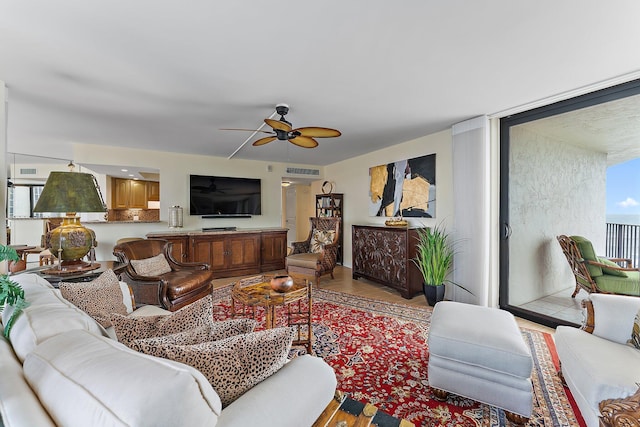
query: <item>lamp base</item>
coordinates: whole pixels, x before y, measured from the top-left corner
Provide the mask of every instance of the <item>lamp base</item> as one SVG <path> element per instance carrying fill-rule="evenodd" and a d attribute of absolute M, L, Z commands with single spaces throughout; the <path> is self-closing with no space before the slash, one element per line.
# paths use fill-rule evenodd
<path fill-rule="evenodd" d="M 68 275 L 80 273 L 93 270 L 100 268 L 100 264 L 95 262 L 91 263 L 79 260 L 75 260 L 71 261 L 62 261 L 60 264 L 48 269 L 41 271 L 45 274 L 56 275 Z"/>

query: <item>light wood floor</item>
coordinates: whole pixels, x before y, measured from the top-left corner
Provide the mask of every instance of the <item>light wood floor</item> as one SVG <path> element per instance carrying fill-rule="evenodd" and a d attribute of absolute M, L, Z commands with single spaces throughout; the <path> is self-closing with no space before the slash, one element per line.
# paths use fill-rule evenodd
<path fill-rule="evenodd" d="M 328 276 L 323 276 L 320 284 L 320 288 L 337 291 L 390 302 L 408 305 L 426 307 L 428 305 L 423 294 L 420 294 L 411 299 L 406 299 L 400 296 L 398 292 L 391 288 L 364 279 L 352 280 L 352 269 L 338 265 L 334 271 L 335 280 Z M 520 318 L 516 318 L 520 327 L 537 330 L 553 334 L 554 329 Z M 225 279 L 216 279 L 213 283 L 215 287 L 220 287 L 235 281 L 238 278 L 227 278 Z"/>

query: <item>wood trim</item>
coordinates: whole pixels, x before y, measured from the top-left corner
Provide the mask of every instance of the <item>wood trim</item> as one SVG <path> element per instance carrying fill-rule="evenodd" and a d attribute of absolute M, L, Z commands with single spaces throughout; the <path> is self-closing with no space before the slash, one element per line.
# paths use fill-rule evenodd
<path fill-rule="evenodd" d="M 585 322 L 581 328 L 584 332 L 593 333 L 595 326 L 595 314 L 593 306 L 593 301 L 586 299 L 581 302 L 581 306 L 585 309 L 586 313 L 586 318 Z"/>
<path fill-rule="evenodd" d="M 633 427 L 640 427 L 640 389 L 635 393 L 627 398 L 609 399 L 603 400 L 599 405 L 601 415 L 599 425 L 602 427 L 612 427 L 616 426 Z"/>

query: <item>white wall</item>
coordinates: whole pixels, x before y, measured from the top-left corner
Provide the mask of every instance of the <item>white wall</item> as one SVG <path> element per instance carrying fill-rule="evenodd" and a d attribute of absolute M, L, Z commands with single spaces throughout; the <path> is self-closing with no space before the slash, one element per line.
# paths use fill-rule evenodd
<path fill-rule="evenodd" d="M 296 187 L 296 241 L 303 241 L 308 237 L 310 230 L 310 225 L 309 218 L 316 216 L 315 207 L 315 193 L 312 193 L 311 184 L 298 184 Z"/>
<path fill-rule="evenodd" d="M 509 242 L 509 304 L 519 305 L 562 290 L 575 287 L 575 283 L 565 258 L 556 239 L 556 235 L 582 235 L 591 240 L 597 253 L 604 254 L 606 234 L 605 229 L 606 195 L 606 154 L 586 150 L 528 131 L 525 125 L 511 127 L 509 171 L 509 222 L 512 232 Z"/>
<path fill-rule="evenodd" d="M 159 169 L 160 181 L 160 218 L 163 223 L 149 224 L 88 224 L 96 233 L 99 244 L 97 251 L 98 259 L 112 259 L 111 252 L 114 241 L 121 237 L 142 236 L 151 231 L 167 231 L 168 208 L 174 204 L 184 207 L 184 230 L 194 230 L 206 227 L 215 227 L 234 226 L 240 228 L 254 228 L 281 227 L 282 194 L 281 187 L 282 177 L 287 177 L 286 168 L 290 164 L 225 158 L 144 150 L 82 144 L 75 144 L 74 149 L 74 160 L 78 163 L 113 165 L 134 165 Z M 189 174 L 195 174 L 260 178 L 262 186 L 262 214 L 249 218 L 229 219 L 225 218 L 207 219 L 189 215 Z M 295 164 L 296 167 L 311 167 L 319 169 L 322 175 L 323 169 L 316 166 Z M 271 172 L 268 171 L 267 165 L 272 165 Z"/>
<path fill-rule="evenodd" d="M 7 153 L 7 124 L 6 120 L 7 116 L 7 105 L 6 96 L 7 90 L 4 82 L 0 80 L 0 165 L 6 165 Z M 2 199 L 0 202 L 0 223 L 6 224 L 6 216 L 7 186 L 5 185 L 7 178 L 7 168 L 3 166 L 0 169 L 0 183 L 2 183 L 2 191 L 0 191 L 0 196 Z M 6 244 L 6 233 L 2 232 L 0 235 L 0 243 Z"/>
<path fill-rule="evenodd" d="M 436 183 L 437 189 L 436 218 L 406 218 L 411 225 L 419 225 L 432 226 L 441 222 L 447 227 L 453 222 L 451 131 L 447 130 L 438 133 L 426 136 L 391 147 L 346 160 L 341 162 L 326 166 L 324 171 L 325 179 L 336 183 L 333 191 L 337 193 L 344 193 L 344 265 L 351 267 L 352 263 L 352 225 L 370 224 L 383 225 L 387 218 L 381 217 L 370 217 L 367 210 L 369 194 L 369 168 L 374 166 L 435 153 L 436 157 Z M 321 192 L 321 181 L 317 181 L 312 187 L 315 193 Z"/>

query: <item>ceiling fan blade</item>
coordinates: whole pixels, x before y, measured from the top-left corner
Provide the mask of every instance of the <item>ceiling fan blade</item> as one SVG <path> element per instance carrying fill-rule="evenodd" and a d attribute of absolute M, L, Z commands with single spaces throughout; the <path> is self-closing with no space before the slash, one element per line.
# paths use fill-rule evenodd
<path fill-rule="evenodd" d="M 298 136 L 289 140 L 292 144 L 305 148 L 314 148 L 318 146 L 318 142 L 313 139 L 313 138 L 306 136 Z"/>
<path fill-rule="evenodd" d="M 243 131 L 258 132 L 270 134 L 274 134 L 273 133 L 272 131 L 266 131 L 253 129 L 249 129 L 231 128 L 221 128 L 218 130 L 222 130 L 239 131 Z"/>
<path fill-rule="evenodd" d="M 274 129 L 281 130 L 287 132 L 291 131 L 293 129 L 292 128 L 289 124 L 282 122 L 278 120 L 268 119 L 264 119 L 265 123 Z"/>
<path fill-rule="evenodd" d="M 257 140 L 251 145 L 255 146 L 259 146 L 264 145 L 277 139 L 276 138 L 275 136 L 270 136 L 272 137 L 265 137 Z"/>
<path fill-rule="evenodd" d="M 301 127 L 303 128 L 294 129 L 293 132 L 299 132 L 301 136 L 326 138 L 329 137 L 337 137 L 341 135 L 340 131 L 333 129 L 321 127 Z"/>

